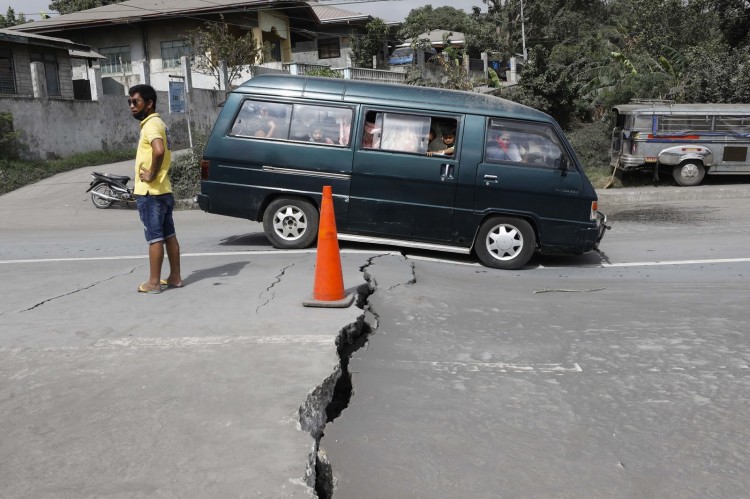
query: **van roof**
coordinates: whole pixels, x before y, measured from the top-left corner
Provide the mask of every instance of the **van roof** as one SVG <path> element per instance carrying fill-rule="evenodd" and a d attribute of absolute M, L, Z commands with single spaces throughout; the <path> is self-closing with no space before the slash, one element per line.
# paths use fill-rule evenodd
<path fill-rule="evenodd" d="M 283 74 L 264 74 L 248 80 L 232 92 L 326 100 L 347 103 L 360 103 L 373 105 L 400 106 L 425 110 L 475 114 L 550 122 L 555 122 L 548 114 L 502 98 L 477 93 L 408 85 L 367 82 L 345 79 L 299 76 Z"/>
<path fill-rule="evenodd" d="M 750 114 L 750 105 L 746 104 L 676 104 L 654 103 L 641 103 L 637 104 L 627 104 L 614 106 L 612 109 L 620 114 L 692 114 L 715 115 L 726 115 L 733 116 Z"/>

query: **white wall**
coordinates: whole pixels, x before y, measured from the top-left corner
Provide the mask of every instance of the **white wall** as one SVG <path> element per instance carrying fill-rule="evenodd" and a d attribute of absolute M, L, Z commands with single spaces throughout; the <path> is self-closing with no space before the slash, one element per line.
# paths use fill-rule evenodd
<path fill-rule="evenodd" d="M 22 142 L 30 148 L 26 154 L 29 159 L 45 159 L 68 156 L 77 153 L 94 151 L 135 148 L 139 132 L 138 122 L 132 118 L 124 95 L 104 95 L 101 101 L 80 101 L 51 99 L 47 100 L 18 97 L 0 97 L 0 112 L 10 112 L 13 116 L 14 130 L 20 133 Z M 191 118 L 193 138 L 198 134 L 208 135 L 221 109 L 217 105 L 225 99 L 225 92 L 195 89 L 191 93 Z M 158 92 L 157 110 L 168 126 L 176 149 L 189 146 L 185 114 L 168 114 L 167 92 Z"/>

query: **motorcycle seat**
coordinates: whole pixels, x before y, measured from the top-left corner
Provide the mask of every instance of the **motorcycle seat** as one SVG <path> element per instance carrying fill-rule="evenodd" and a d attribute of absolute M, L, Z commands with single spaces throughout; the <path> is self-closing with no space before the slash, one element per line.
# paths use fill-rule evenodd
<path fill-rule="evenodd" d="M 130 181 L 130 177 L 129 176 L 125 176 L 110 174 L 106 174 L 102 175 L 114 181 L 125 183 L 129 182 Z"/>

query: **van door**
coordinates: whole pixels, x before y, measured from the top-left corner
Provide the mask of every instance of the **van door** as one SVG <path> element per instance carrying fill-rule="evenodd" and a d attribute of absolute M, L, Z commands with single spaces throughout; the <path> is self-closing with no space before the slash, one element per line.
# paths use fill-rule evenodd
<path fill-rule="evenodd" d="M 583 199 L 583 179 L 564 147 L 554 128 L 548 124 L 527 123 L 489 118 L 487 123 L 483 161 L 478 165 L 476 181 L 475 212 L 482 214 L 497 212 L 520 215 L 537 223 L 542 244 L 548 247 L 555 246 L 565 247 L 575 245 L 580 224 L 589 221 L 592 200 Z"/>
<path fill-rule="evenodd" d="M 399 112 L 369 110 L 365 113 L 358 129 L 358 144 L 353 163 L 347 232 L 389 238 L 405 238 L 430 241 L 446 241 L 450 239 L 458 170 L 457 151 L 444 142 L 452 131 L 455 142 L 457 119 Z M 437 151 L 429 151 L 430 128 L 436 128 L 443 147 Z M 444 155 L 434 154 L 441 151 L 451 152 Z"/>

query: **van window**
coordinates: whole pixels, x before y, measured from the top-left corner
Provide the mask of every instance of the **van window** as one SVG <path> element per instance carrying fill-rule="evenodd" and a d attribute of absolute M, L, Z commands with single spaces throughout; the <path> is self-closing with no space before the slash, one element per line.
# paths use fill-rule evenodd
<path fill-rule="evenodd" d="M 520 123 L 511 123 L 500 120 L 490 119 L 488 124 L 485 145 L 485 161 L 492 163 L 521 163 L 527 166 L 558 169 L 565 163 L 567 168 L 571 168 L 572 164 L 553 129 L 550 126 Z"/>
<path fill-rule="evenodd" d="M 260 101 L 245 100 L 232 126 L 230 134 L 237 136 L 282 139 L 287 139 L 292 105 L 290 104 L 272 103 Z"/>
<path fill-rule="evenodd" d="M 341 108 L 326 106 L 294 104 L 291 126 L 290 140 L 314 142 L 324 144 L 340 146 L 348 146 L 350 141 L 352 117 L 352 110 L 348 108 Z"/>
<path fill-rule="evenodd" d="M 396 113 L 368 111 L 364 125 L 362 147 L 366 149 L 376 149 L 406 153 L 424 154 L 437 149 L 444 149 L 448 147 L 442 141 L 443 137 L 451 135 L 455 137 L 457 130 L 457 119 Z"/>
<path fill-rule="evenodd" d="M 337 146 L 349 146 L 353 111 L 349 108 L 295 104 L 271 103 L 263 101 L 245 100 L 233 124 L 230 134 L 236 136 L 312 142 Z"/>

